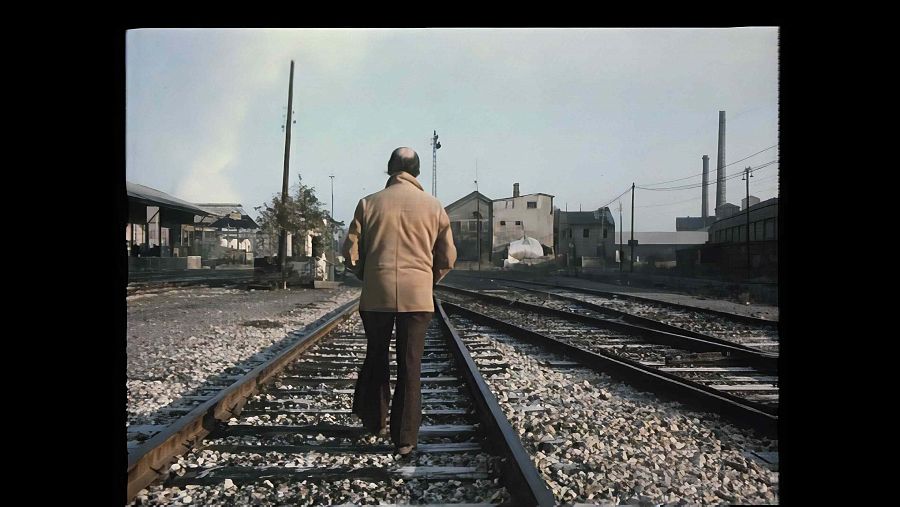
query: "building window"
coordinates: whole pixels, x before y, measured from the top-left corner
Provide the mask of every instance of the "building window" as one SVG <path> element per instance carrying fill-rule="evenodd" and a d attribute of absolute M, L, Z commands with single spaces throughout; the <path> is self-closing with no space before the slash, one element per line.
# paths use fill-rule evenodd
<path fill-rule="evenodd" d="M 588 238 L 589 236 L 590 229 L 586 228 L 584 229 L 583 230 L 583 238 Z"/>
<path fill-rule="evenodd" d="M 772 240 L 776 239 L 775 222 L 775 218 L 765 219 L 765 240 Z"/>
<path fill-rule="evenodd" d="M 606 239 L 608 235 L 608 232 L 606 228 L 604 228 L 603 231 L 603 238 Z"/>
<path fill-rule="evenodd" d="M 515 221 L 515 225 L 519 226 L 521 225 L 521 221 Z"/>
<path fill-rule="evenodd" d="M 532 209 L 536 209 L 537 207 L 537 202 L 535 201 L 528 201 L 527 204 L 527 208 Z"/>
<path fill-rule="evenodd" d="M 506 224 L 506 221 L 500 221 L 500 225 L 503 226 L 507 225 Z"/>

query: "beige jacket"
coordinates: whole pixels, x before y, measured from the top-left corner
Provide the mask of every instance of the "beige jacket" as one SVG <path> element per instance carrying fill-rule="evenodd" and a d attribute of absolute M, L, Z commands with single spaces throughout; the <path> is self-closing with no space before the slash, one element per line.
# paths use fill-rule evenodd
<path fill-rule="evenodd" d="M 434 287 L 454 266 L 456 255 L 448 215 L 439 201 L 426 193 L 415 177 L 405 172 L 392 174 L 383 190 L 360 199 L 342 249 L 346 267 L 364 282 L 359 309 L 366 311 L 399 312 L 434 311 L 432 296 Z"/>

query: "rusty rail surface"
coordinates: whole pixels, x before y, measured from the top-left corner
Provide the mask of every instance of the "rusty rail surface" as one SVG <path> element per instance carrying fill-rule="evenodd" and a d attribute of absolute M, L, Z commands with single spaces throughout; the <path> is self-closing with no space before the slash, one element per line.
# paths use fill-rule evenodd
<path fill-rule="evenodd" d="M 778 355 L 718 339 L 712 340 L 665 331 L 645 326 L 596 317 L 548 307 L 458 287 L 441 284 L 438 288 L 484 301 L 507 305 L 529 311 L 558 317 L 583 323 L 594 327 L 605 328 L 638 335 L 649 342 L 672 345 L 689 350 L 704 352 L 720 352 L 739 359 L 753 366 L 769 372 L 777 372 L 778 364 Z"/>
<path fill-rule="evenodd" d="M 168 466 L 173 458 L 188 451 L 213 430 L 220 421 L 226 421 L 239 414 L 249 398 L 259 392 L 260 387 L 273 380 L 278 373 L 352 314 L 358 307 L 359 300 L 355 299 L 339 307 L 323 317 L 324 321 L 298 339 L 295 343 L 267 361 L 257 366 L 210 399 L 205 401 L 133 450 L 128 454 L 127 473 L 127 496 L 126 503 L 131 501 L 140 491 L 166 472 Z"/>
<path fill-rule="evenodd" d="M 672 325 L 650 318 L 640 316 L 573 297 L 552 292 L 551 288 L 567 289 L 566 287 L 558 286 L 552 286 L 545 289 L 524 287 L 515 281 L 509 281 L 503 280 L 500 285 L 552 297 L 600 313 L 620 318 L 623 322 L 661 331 L 690 337 L 699 338 L 705 341 L 716 343 L 746 350 L 752 352 L 761 352 L 767 355 L 777 358 L 777 353 L 762 351 L 760 349 L 726 340 L 710 335 Z M 451 285 L 442 285 L 449 287 Z M 685 309 L 690 307 L 681 307 Z"/>
<path fill-rule="evenodd" d="M 633 294 L 600 290 L 585 287 L 554 283 L 541 282 L 526 280 L 497 278 L 505 282 L 510 281 L 514 282 L 562 289 L 609 298 L 620 298 L 647 304 L 654 304 L 680 310 L 693 311 L 730 319 L 747 324 L 777 327 L 780 321 L 744 315 L 714 309 L 682 304 Z"/>
<path fill-rule="evenodd" d="M 509 322 L 495 318 L 444 300 L 441 311 L 458 315 L 551 350 L 580 363 L 584 366 L 599 372 L 624 379 L 630 383 L 646 388 L 664 397 L 686 403 L 702 410 L 712 411 L 730 419 L 741 426 L 748 427 L 767 435 L 775 435 L 777 431 L 778 416 L 752 403 L 724 393 L 716 392 L 706 386 L 643 365 L 635 361 L 604 352 L 592 352 L 570 344 L 547 335 L 526 329 Z"/>
<path fill-rule="evenodd" d="M 465 345 L 447 316 L 440 300 L 435 297 L 435 312 L 446 335 L 459 369 L 468 386 L 473 398 L 477 412 L 486 432 L 490 438 L 489 443 L 495 452 L 505 458 L 501 466 L 506 487 L 515 501 L 515 505 L 540 506 L 551 506 L 556 504 L 555 498 L 525 450 L 517 433 L 512 427 L 494 395 L 489 388 Z"/>

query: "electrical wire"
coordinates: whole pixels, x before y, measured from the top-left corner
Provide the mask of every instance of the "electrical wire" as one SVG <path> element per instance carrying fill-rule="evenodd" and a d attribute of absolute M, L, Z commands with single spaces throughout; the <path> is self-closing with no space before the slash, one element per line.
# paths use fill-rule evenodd
<path fill-rule="evenodd" d="M 651 188 L 640 186 L 635 187 L 643 190 L 654 191 L 673 191 L 691 189 L 699 188 L 703 186 L 703 182 L 699 183 L 695 183 L 670 187 L 655 188 Z M 760 170 L 778 162 L 778 160 L 774 160 L 762 164 L 758 166 L 749 168 L 752 171 Z M 725 177 L 722 181 L 727 181 L 744 175 L 743 171 Z M 708 182 L 707 185 L 711 185 L 714 182 Z"/>
<path fill-rule="evenodd" d="M 634 206 L 637 208 L 643 208 L 660 207 L 681 204 L 700 200 L 704 197 L 702 196 L 703 195 L 689 199 L 666 203 L 650 205 Z M 777 173 L 762 177 L 754 181 L 754 183 L 762 181 L 769 180 L 778 176 L 778 174 Z M 767 192 L 775 189 L 768 188 L 765 191 Z"/>
<path fill-rule="evenodd" d="M 700 176 L 704 173 L 700 173 L 685 177 L 671 180 L 648 184 L 642 184 L 642 186 L 651 186 L 674 182 L 694 178 Z M 734 164 L 741 162 L 778 146 L 777 144 L 776 144 L 759 151 L 748 156 L 738 160 L 725 165 L 723 167 L 728 167 Z"/>

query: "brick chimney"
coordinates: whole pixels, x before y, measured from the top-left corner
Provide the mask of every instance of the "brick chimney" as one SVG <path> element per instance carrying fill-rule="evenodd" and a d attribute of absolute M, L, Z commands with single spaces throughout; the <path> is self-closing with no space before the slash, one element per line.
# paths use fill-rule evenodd
<path fill-rule="evenodd" d="M 513 188 L 513 197 L 519 197 L 520 195 L 519 187 L 519 183 L 514 183 Z"/>

